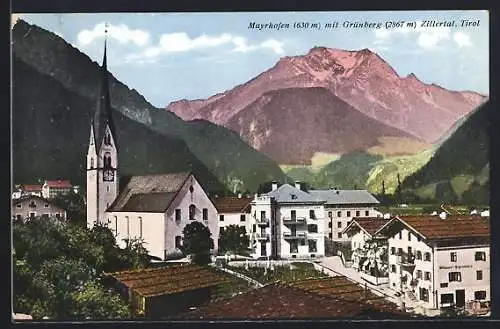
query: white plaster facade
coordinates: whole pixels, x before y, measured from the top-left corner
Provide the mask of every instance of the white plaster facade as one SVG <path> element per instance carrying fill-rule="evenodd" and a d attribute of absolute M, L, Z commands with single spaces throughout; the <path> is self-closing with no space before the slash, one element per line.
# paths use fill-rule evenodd
<path fill-rule="evenodd" d="M 455 305 L 461 306 L 475 300 L 490 301 L 490 251 L 489 244 L 481 240 L 473 240 L 451 239 L 445 243 L 426 240 L 407 227 L 404 227 L 388 238 L 389 256 L 389 284 L 392 289 L 406 292 L 411 291 L 418 300 L 420 305 L 430 309 L 436 309 Z M 401 279 L 406 276 L 406 280 Z"/>
<path fill-rule="evenodd" d="M 219 233 L 217 212 L 214 205 L 194 176 L 190 175 L 168 207 L 165 212 L 107 212 L 108 223 L 108 227 L 114 231 L 117 241 L 122 249 L 125 245 L 124 239 L 133 239 L 142 238 L 144 242 L 144 246 L 148 251 L 151 256 L 157 257 L 163 260 L 180 251 L 179 247 L 182 243 L 183 234 L 182 233 L 185 226 L 194 221 L 200 222 L 207 226 L 211 232 L 214 243 L 214 250 L 217 250 Z M 194 214 L 193 219 L 190 219 L 190 208 L 194 206 Z"/>
<path fill-rule="evenodd" d="M 325 204 L 325 229 L 324 229 L 326 237 L 336 242 L 347 242 L 350 240 L 348 236 L 342 232 L 354 217 L 382 217 L 382 213 L 375 210 L 373 205 L 361 206 L 347 206 L 339 205 Z"/>

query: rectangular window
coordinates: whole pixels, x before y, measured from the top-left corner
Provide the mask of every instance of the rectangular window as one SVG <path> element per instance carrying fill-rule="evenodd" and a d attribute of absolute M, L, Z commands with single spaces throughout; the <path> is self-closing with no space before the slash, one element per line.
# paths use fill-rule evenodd
<path fill-rule="evenodd" d="M 448 283 L 440 283 L 440 287 L 443 288 L 447 288 L 448 287 Z"/>
<path fill-rule="evenodd" d="M 403 254 L 403 252 L 402 248 L 398 248 L 398 252 L 397 255 L 399 256 Z"/>
<path fill-rule="evenodd" d="M 308 226 L 307 224 L 308 230 L 308 232 L 311 233 L 317 233 L 318 231 L 318 226 L 315 224 L 309 224 Z"/>
<path fill-rule="evenodd" d="M 337 217 L 342 217 L 342 212 L 341 211 L 337 211 Z"/>
<path fill-rule="evenodd" d="M 339 228 L 342 228 L 342 223 L 340 220 L 337 224 L 338 229 Z"/>
<path fill-rule="evenodd" d="M 411 241 L 411 232 L 408 232 L 408 241 Z"/>
<path fill-rule="evenodd" d="M 474 294 L 474 299 L 477 300 L 485 300 L 486 298 L 486 291 L 475 291 Z"/>
<path fill-rule="evenodd" d="M 310 210 L 309 213 L 310 220 L 311 219 L 315 219 L 316 218 L 314 210 Z"/>
<path fill-rule="evenodd" d="M 241 222 L 245 222 L 246 220 L 246 215 L 245 214 L 241 214 L 240 216 L 240 220 Z"/>
<path fill-rule="evenodd" d="M 396 251 L 395 247 L 391 247 L 391 255 L 395 255 L 395 251 Z"/>
<path fill-rule="evenodd" d="M 422 260 L 422 255 L 421 251 L 416 251 L 416 259 L 418 260 Z"/>
<path fill-rule="evenodd" d="M 360 215 L 360 211 L 356 211 L 356 217 L 359 217 Z"/>
<path fill-rule="evenodd" d="M 298 243 L 296 242 L 291 242 L 290 245 L 290 253 L 297 253 L 298 251 Z"/>
<path fill-rule="evenodd" d="M 221 222 L 224 221 L 224 215 L 219 215 L 219 219 Z"/>
<path fill-rule="evenodd" d="M 175 219 L 177 222 L 181 221 L 181 209 L 176 209 L 175 212 Z"/>
<path fill-rule="evenodd" d="M 263 221 L 266 217 L 266 211 L 261 211 L 261 218 Z"/>
<path fill-rule="evenodd" d="M 413 256 L 412 249 L 412 247 L 408 247 L 407 249 L 408 253 L 408 256 Z"/>
<path fill-rule="evenodd" d="M 338 233 L 337 235 L 338 239 L 341 239 L 342 237 L 342 233 Z"/>
<path fill-rule="evenodd" d="M 332 215 L 332 213 L 330 210 L 328 213 L 328 217 L 330 218 L 334 217 Z"/>
<path fill-rule="evenodd" d="M 296 218 L 296 211 L 295 210 L 291 210 L 291 220 L 295 220 Z"/>
<path fill-rule="evenodd" d="M 127 232 L 127 239 L 130 239 L 130 223 L 129 218 L 128 216 L 124 217 L 126 218 Z"/>
<path fill-rule="evenodd" d="M 455 252 L 451 252 L 450 255 L 450 261 L 453 262 L 457 262 L 457 253 Z"/>
<path fill-rule="evenodd" d="M 175 239 L 175 247 L 176 249 L 180 249 L 182 245 L 182 237 L 180 236 L 176 236 Z"/>
<path fill-rule="evenodd" d="M 328 224 L 328 227 L 331 228 L 332 228 L 332 224 L 331 220 Z"/>
<path fill-rule="evenodd" d="M 396 273 L 396 266 L 395 265 L 391 265 L 391 271 L 392 273 Z"/>
<path fill-rule="evenodd" d="M 486 253 L 484 252 L 475 252 L 475 261 L 486 261 Z"/>
<path fill-rule="evenodd" d="M 367 209 L 365 212 L 365 216 L 368 217 L 369 217 L 369 212 Z"/>
<path fill-rule="evenodd" d="M 450 272 L 449 275 L 449 282 L 461 282 L 461 273 L 459 272 Z"/>
<path fill-rule="evenodd" d="M 22 208 L 22 204 L 17 204 L 17 208 Z"/>
<path fill-rule="evenodd" d="M 192 203 L 189 207 L 189 219 L 191 220 L 195 220 L 196 206 L 193 204 Z"/>
<path fill-rule="evenodd" d="M 329 239 L 332 239 L 333 235 L 332 237 L 332 233 L 329 233 L 328 235 Z"/>
<path fill-rule="evenodd" d="M 401 241 L 402 237 L 402 231 L 400 231 L 399 234 L 399 238 Z"/>
<path fill-rule="evenodd" d="M 431 254 L 428 252 L 427 251 L 424 255 L 424 260 L 427 261 L 431 261 Z"/>
<path fill-rule="evenodd" d="M 317 252 L 317 244 L 316 240 L 308 240 L 309 250 L 310 253 L 315 252 Z"/>
<path fill-rule="evenodd" d="M 483 274 L 482 270 L 478 270 L 477 272 L 476 270 L 476 279 L 479 280 L 483 280 Z"/>
<path fill-rule="evenodd" d="M 431 279 L 431 273 L 429 272 L 425 272 L 424 275 L 424 279 L 428 281 L 432 280 Z"/>
<path fill-rule="evenodd" d="M 441 294 L 440 300 L 441 304 L 453 304 L 454 302 L 454 294 Z"/>
<path fill-rule="evenodd" d="M 351 211 L 347 211 L 347 217 L 350 217 L 351 215 Z"/>
<path fill-rule="evenodd" d="M 143 226 L 142 217 L 139 217 L 139 237 L 142 238 L 143 234 Z"/>
<path fill-rule="evenodd" d="M 253 224 L 252 231 L 253 232 L 255 233 L 256 231 L 256 224 Z"/>
<path fill-rule="evenodd" d="M 265 257 L 267 254 L 267 252 L 266 243 L 261 243 L 261 256 Z"/>
<path fill-rule="evenodd" d="M 417 279 L 422 279 L 422 271 L 421 270 L 417 270 L 417 274 L 416 275 Z"/>
<path fill-rule="evenodd" d="M 208 210 L 207 208 L 203 208 L 202 212 L 203 220 L 206 221 L 208 220 Z"/>

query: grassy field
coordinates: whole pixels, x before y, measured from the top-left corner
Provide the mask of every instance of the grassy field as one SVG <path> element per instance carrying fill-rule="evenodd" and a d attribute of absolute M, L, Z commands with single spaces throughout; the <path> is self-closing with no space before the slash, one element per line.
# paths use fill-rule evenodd
<path fill-rule="evenodd" d="M 212 292 L 211 301 L 215 301 L 216 300 L 229 298 L 234 296 L 240 293 L 243 293 L 255 288 L 253 285 L 244 280 L 240 279 L 219 270 L 219 274 L 226 277 L 228 280 L 228 282 L 219 285 L 214 288 Z"/>
<path fill-rule="evenodd" d="M 252 267 L 247 270 L 243 267 L 227 266 L 232 270 L 243 274 L 254 279 L 263 284 L 271 283 L 276 281 L 285 282 L 314 278 L 328 277 L 327 275 L 321 272 L 316 270 L 312 264 L 296 262 L 297 263 L 293 263 L 291 268 L 284 266 L 275 266 L 274 270 L 268 269 L 266 274 L 264 268 L 260 267 Z"/>

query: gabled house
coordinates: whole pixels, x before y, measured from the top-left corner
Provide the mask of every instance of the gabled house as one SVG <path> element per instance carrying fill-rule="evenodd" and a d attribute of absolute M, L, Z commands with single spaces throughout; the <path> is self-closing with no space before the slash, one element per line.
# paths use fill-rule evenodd
<path fill-rule="evenodd" d="M 66 210 L 56 205 L 51 201 L 35 195 L 25 195 L 20 198 L 13 200 L 12 211 L 12 215 L 13 219 L 22 220 L 32 219 L 39 218 L 45 219 L 54 218 L 60 220 L 66 220 Z"/>
<path fill-rule="evenodd" d="M 151 256 L 164 260 L 180 252 L 183 236 L 183 230 L 186 225 L 194 221 L 201 222 L 209 228 L 214 241 L 215 249 L 217 249 L 218 230 L 217 210 L 193 174 L 188 172 L 178 173 L 138 176 L 132 176 L 116 199 L 105 212 L 108 226 L 114 233 L 120 247 L 124 247 L 127 239 L 143 239 L 146 248 Z"/>
<path fill-rule="evenodd" d="M 156 268 L 150 268 L 118 272 L 105 274 L 104 281 L 107 286 L 114 287 L 124 299 L 128 300 L 131 309 L 134 315 L 151 320 L 158 320 L 177 313 L 186 311 L 190 308 L 198 306 L 205 303 L 211 299 L 213 288 L 227 281 L 226 277 L 217 273 L 214 269 L 205 268 L 189 264 L 182 264 Z"/>
<path fill-rule="evenodd" d="M 28 195 L 32 195 L 42 197 L 42 186 L 40 185 L 31 184 L 29 185 L 23 185 L 22 188 L 22 196 Z"/>
<path fill-rule="evenodd" d="M 362 278 L 374 284 L 388 283 L 387 239 L 382 235 L 374 234 L 390 220 L 379 217 L 363 217 L 361 218 L 354 218 L 342 232 L 350 239 L 352 254 L 351 256 L 353 263 L 352 267 L 359 271 Z"/>
<path fill-rule="evenodd" d="M 435 309 L 450 307 L 456 307 L 470 309 L 474 305 L 488 306 L 490 299 L 490 230 L 489 219 L 476 216 L 450 216 L 443 218 L 432 216 L 394 217 L 376 232 L 387 237 L 389 252 L 389 283 L 391 288 L 400 292 L 409 298 L 417 300 L 420 305 L 426 308 Z"/>
<path fill-rule="evenodd" d="M 251 215 L 251 203 L 253 199 L 239 195 L 238 197 L 233 197 L 231 196 L 215 198 L 213 201 L 218 213 L 218 217 L 219 235 L 223 232 L 225 228 L 231 225 L 241 226 L 245 227 L 248 234 L 251 228 L 250 213 Z"/>

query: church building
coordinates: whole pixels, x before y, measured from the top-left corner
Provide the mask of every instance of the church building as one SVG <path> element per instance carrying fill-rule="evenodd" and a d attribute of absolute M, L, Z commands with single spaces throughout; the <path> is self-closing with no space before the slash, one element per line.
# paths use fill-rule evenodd
<path fill-rule="evenodd" d="M 142 239 L 145 247 L 151 256 L 164 260 L 180 252 L 179 248 L 182 244 L 182 232 L 185 226 L 193 221 L 198 221 L 209 227 L 214 243 L 214 250 L 217 250 L 218 232 L 217 210 L 205 191 L 192 173 L 187 172 L 137 176 L 129 177 L 120 190 L 119 160 L 119 148 L 116 127 L 113 121 L 109 87 L 105 41 L 104 52 L 96 112 L 91 121 L 89 145 L 87 156 L 87 227 L 91 228 L 97 223 L 107 226 L 113 231 L 119 246 L 124 247 L 128 239 Z"/>

